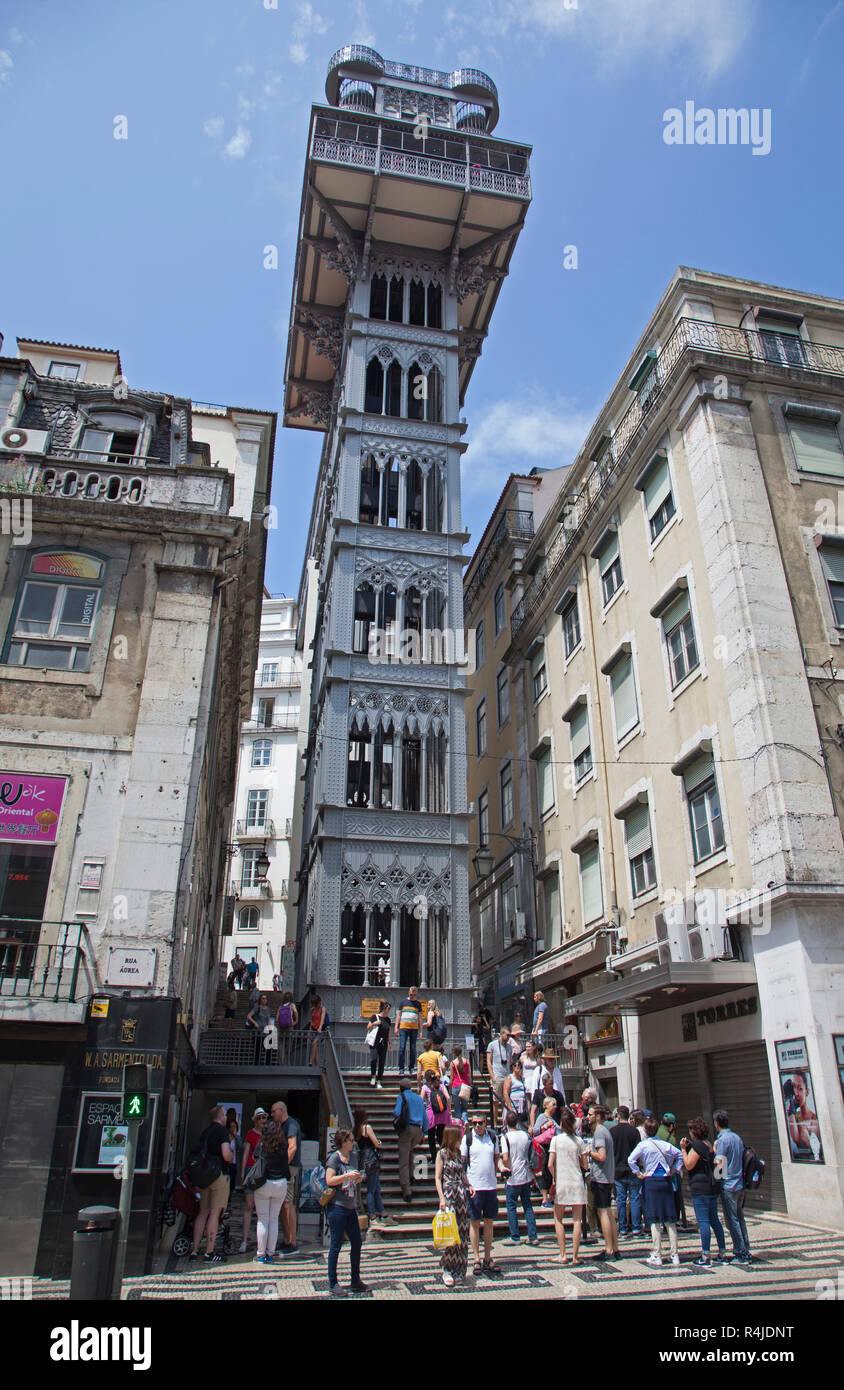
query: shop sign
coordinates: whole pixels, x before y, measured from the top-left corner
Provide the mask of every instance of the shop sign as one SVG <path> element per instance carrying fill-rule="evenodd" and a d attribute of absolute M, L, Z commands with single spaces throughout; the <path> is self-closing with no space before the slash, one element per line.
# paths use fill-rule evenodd
<path fill-rule="evenodd" d="M 706 1027 L 740 1018 L 754 1016 L 758 1011 L 758 999 L 755 995 L 744 999 L 732 1000 L 726 1003 L 700 1009 L 694 1012 L 684 1013 L 681 1018 L 683 1042 L 697 1041 L 697 1027 Z"/>
<path fill-rule="evenodd" d="M 157 952 L 155 948 L 124 948 L 110 947 L 106 968 L 105 983 L 110 986 L 151 987 L 154 983 Z"/>
<path fill-rule="evenodd" d="M 7 841 L 55 845 L 68 778 L 44 776 L 28 773 L 0 771 L 0 841 Z"/>
<path fill-rule="evenodd" d="M 781 1092 L 785 1114 L 791 1161 L 798 1163 L 825 1163 L 813 1090 L 806 1039 L 802 1037 L 775 1042 L 775 1047 Z"/>

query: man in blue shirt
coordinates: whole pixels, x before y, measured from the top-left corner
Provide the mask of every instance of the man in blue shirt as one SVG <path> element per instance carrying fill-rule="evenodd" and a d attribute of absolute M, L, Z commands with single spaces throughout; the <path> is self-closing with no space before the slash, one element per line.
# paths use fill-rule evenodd
<path fill-rule="evenodd" d="M 543 1044 L 547 1029 L 547 1016 L 548 1006 L 541 991 L 537 991 L 534 995 L 534 1001 L 535 1007 L 532 1022 L 531 1035 L 532 1041 Z"/>
<path fill-rule="evenodd" d="M 714 1116 L 717 1137 L 715 1147 L 716 1155 L 724 1159 L 726 1168 L 721 1194 L 724 1213 L 733 1243 L 733 1256 L 729 1263 L 748 1264 L 752 1262 L 744 1213 L 745 1192 L 743 1171 L 744 1165 L 744 1143 L 740 1136 L 730 1129 L 728 1113 L 720 1110 Z"/>
<path fill-rule="evenodd" d="M 403 1198 L 407 1205 L 412 1201 L 411 1185 L 411 1153 L 420 1142 L 428 1127 L 428 1118 L 427 1109 L 420 1095 L 412 1089 L 412 1082 L 405 1077 L 399 1081 L 400 1091 L 394 1111 L 394 1117 L 405 1121 L 403 1127 L 397 1132 L 399 1180 Z"/>

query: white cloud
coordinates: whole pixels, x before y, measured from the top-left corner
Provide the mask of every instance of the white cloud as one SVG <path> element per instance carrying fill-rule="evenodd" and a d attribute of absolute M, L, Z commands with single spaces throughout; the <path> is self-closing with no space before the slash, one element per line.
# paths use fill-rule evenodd
<path fill-rule="evenodd" d="M 233 136 L 224 147 L 223 152 L 224 157 L 231 159 L 243 159 L 252 142 L 252 135 L 246 127 L 240 125 Z"/>
<path fill-rule="evenodd" d="M 454 38 L 482 33 L 487 39 L 519 36 L 533 43 L 557 38 L 572 42 L 579 40 L 594 50 L 602 65 L 611 68 L 649 55 L 667 60 L 680 54 L 706 76 L 713 76 L 731 65 L 749 38 L 757 14 L 759 0 L 635 0 L 584 0 L 582 7 L 568 8 L 562 0 L 476 0 L 469 17 L 465 11 L 452 9 L 445 14 L 445 25 Z"/>
<path fill-rule="evenodd" d="M 248 63 L 237 65 L 234 70 L 236 75 L 244 79 L 250 77 L 254 74 L 254 67 Z"/>
<path fill-rule="evenodd" d="M 297 6 L 295 18 L 291 26 L 291 31 L 295 39 L 300 39 L 309 34 L 324 34 L 328 28 L 328 22 L 315 12 L 309 0 L 305 0 Z"/>
<path fill-rule="evenodd" d="M 16 27 L 12 27 L 8 32 L 9 39 L 11 43 L 16 44 L 30 43 L 33 41 L 23 31 Z"/>
<path fill-rule="evenodd" d="M 203 125 L 203 130 L 206 135 L 213 138 L 218 137 L 222 133 L 224 126 L 224 119 L 221 115 L 216 117 L 208 118 Z"/>
<path fill-rule="evenodd" d="M 289 46 L 289 55 L 292 61 L 298 65 L 302 65 L 306 63 L 308 58 L 308 52 L 305 44 L 300 41 L 296 41 Z"/>
<path fill-rule="evenodd" d="M 469 446 L 462 463 L 463 489 L 465 496 L 497 495 L 510 472 L 527 473 L 534 466 L 552 468 L 570 464 L 581 446 L 592 423 L 592 418 L 563 397 L 550 402 L 539 392 L 527 391 L 524 395 L 496 402 L 485 410 L 475 403 L 472 413 L 473 426 L 468 434 Z"/>
<path fill-rule="evenodd" d="M 8 80 L 9 72 L 13 65 L 13 60 L 8 51 L 0 49 L 0 84 L 5 84 Z"/>

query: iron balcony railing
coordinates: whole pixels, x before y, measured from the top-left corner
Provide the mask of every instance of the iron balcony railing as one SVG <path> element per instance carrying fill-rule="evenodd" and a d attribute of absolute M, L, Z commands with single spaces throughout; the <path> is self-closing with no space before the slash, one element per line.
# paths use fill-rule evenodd
<path fill-rule="evenodd" d="M 314 135 L 311 147 L 311 158 L 348 167 L 357 167 L 373 173 L 384 173 L 472 190 L 476 189 L 528 201 L 531 197 L 530 175 L 512 173 L 485 167 L 470 161 L 461 162 L 358 142 Z"/>
<path fill-rule="evenodd" d="M 35 998 L 53 1002 L 71 1003 L 76 1001 L 80 970 L 86 954 L 82 946 L 83 925 L 78 922 L 56 922 L 45 920 L 4 917 L 0 918 L 0 998 Z M 48 935 L 57 937 L 53 942 L 40 940 L 45 928 Z"/>
<path fill-rule="evenodd" d="M 703 351 L 755 364 L 844 376 L 844 346 L 811 343 L 795 337 L 734 327 L 682 317 L 655 360 L 652 371 L 614 431 L 609 450 L 570 494 L 563 498 L 563 522 L 561 530 L 548 547 L 544 562 L 511 614 L 511 632 L 514 639 L 531 614 L 541 610 L 563 567 L 569 562 L 583 536 L 604 505 L 606 495 L 619 480 L 629 460 L 647 432 L 658 402 L 664 398 L 686 351 Z"/>
<path fill-rule="evenodd" d="M 254 882 L 243 880 L 234 880 L 231 884 L 231 892 L 239 899 L 245 901 L 256 901 L 260 900 L 279 901 L 288 897 L 288 881 L 284 878 L 279 885 L 274 885 L 268 880 L 261 880 Z"/>
<path fill-rule="evenodd" d="M 550 1070 L 550 1058 L 554 1057 L 556 1066 L 564 1073 L 569 1072 L 582 1072 L 587 1068 L 586 1056 L 582 1042 L 579 1038 L 573 1045 L 569 1033 L 547 1033 L 543 1040 L 543 1057 Z"/>
<path fill-rule="evenodd" d="M 341 47 L 329 60 L 326 71 L 329 75 L 337 68 L 350 63 L 364 63 L 382 75 L 429 86 L 435 86 L 450 90 L 470 84 L 484 89 L 497 99 L 497 86 L 485 72 L 469 68 L 461 68 L 450 73 L 384 59 L 376 50 L 364 45 L 351 44 Z"/>
<path fill-rule="evenodd" d="M 276 1029 L 268 1037 L 254 1029 L 241 1027 L 232 1029 L 218 1028 L 209 1029 L 200 1036 L 198 1064 L 225 1067 L 297 1067 L 302 1068 L 310 1066 L 314 1039 L 309 1030 L 295 1029 L 285 1031 Z M 317 1039 L 317 1068 L 325 1066 L 325 1036 Z M 276 1047 L 266 1045 L 276 1042 Z"/>
<path fill-rule="evenodd" d="M 507 538 L 530 540 L 534 533 L 534 520 L 532 511 L 508 509 L 504 513 L 483 552 L 464 594 L 464 614 L 468 615 L 489 573 L 502 546 Z"/>
<path fill-rule="evenodd" d="M 301 686 L 302 676 L 300 671 L 281 670 L 274 675 L 271 673 L 266 676 L 262 675 L 256 677 L 254 684 L 255 688 L 289 688 Z"/>
<path fill-rule="evenodd" d="M 236 821 L 236 834 L 238 838 L 249 839 L 266 839 L 275 837 L 275 828 L 274 823 L 270 818 L 261 821 L 245 819 Z"/>
<path fill-rule="evenodd" d="M 254 719 L 244 722 L 243 729 L 248 732 L 265 731 L 294 730 L 299 728 L 299 709 L 281 714 L 275 714 L 271 717 L 263 719 Z"/>

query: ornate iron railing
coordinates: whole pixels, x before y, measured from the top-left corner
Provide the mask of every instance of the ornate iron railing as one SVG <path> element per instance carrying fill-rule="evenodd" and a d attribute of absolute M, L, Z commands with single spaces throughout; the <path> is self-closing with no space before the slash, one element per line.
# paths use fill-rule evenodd
<path fill-rule="evenodd" d="M 244 722 L 243 727 L 244 732 L 267 732 L 298 729 L 300 714 L 298 709 L 287 712 L 277 713 L 270 718 L 264 719 L 252 719 Z"/>
<path fill-rule="evenodd" d="M 275 829 L 273 820 L 268 818 L 260 821 L 245 819 L 236 821 L 236 835 L 240 838 L 250 838 L 263 839 L 275 837 Z"/>
<path fill-rule="evenodd" d="M 503 514 L 484 550 L 464 594 L 464 615 L 469 613 L 484 583 L 505 540 L 509 537 L 513 539 L 531 539 L 534 533 L 534 521 L 532 512 L 524 510 L 508 509 Z"/>
<path fill-rule="evenodd" d="M 241 1027 L 232 1029 L 218 1028 L 209 1029 L 200 1036 L 198 1060 L 200 1064 L 224 1067 L 261 1067 L 274 1068 L 310 1066 L 313 1038 L 307 1029 L 277 1030 L 268 1039 L 256 1030 Z M 317 1040 L 317 1067 L 324 1067 L 325 1037 Z M 276 1041 L 276 1047 L 266 1047 L 266 1042 Z"/>
<path fill-rule="evenodd" d="M 82 941 L 83 925 L 78 922 L 52 922 L 47 920 L 0 917 L 0 998 L 37 998 L 52 1002 L 75 1002 L 80 968 L 85 957 Z M 40 937 L 45 927 L 58 937 L 55 942 L 41 942 Z"/>
<path fill-rule="evenodd" d="M 652 373 L 613 432 L 609 451 L 580 482 L 578 488 L 563 499 L 563 527 L 549 546 L 542 566 L 511 614 L 511 633 L 515 637 L 531 613 L 540 610 L 558 575 L 603 504 L 604 497 L 621 476 L 631 456 L 646 433 L 658 402 L 663 399 L 679 362 L 687 351 L 699 350 L 763 365 L 844 375 L 844 346 L 810 343 L 795 337 L 784 344 L 784 336 L 682 317 L 655 360 Z"/>
<path fill-rule="evenodd" d="M 517 175 L 467 162 L 459 162 L 355 142 L 314 135 L 311 148 L 311 157 L 334 163 L 460 187 L 475 188 L 527 200 L 531 197 L 530 175 Z"/>

